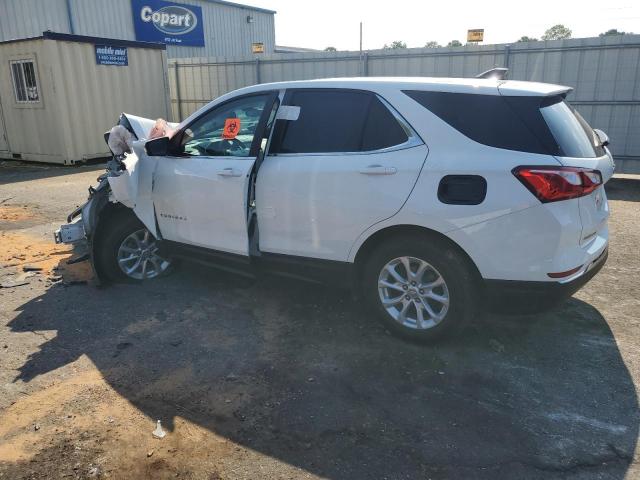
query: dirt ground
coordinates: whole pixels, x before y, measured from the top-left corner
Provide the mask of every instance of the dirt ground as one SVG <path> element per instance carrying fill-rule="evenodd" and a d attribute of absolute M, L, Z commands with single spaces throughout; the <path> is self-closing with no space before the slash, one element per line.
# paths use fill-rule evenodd
<path fill-rule="evenodd" d="M 86 263 L 66 264 L 79 253 L 52 243 L 52 232 L 75 206 L 83 202 L 102 166 L 63 168 L 0 163 L 0 457 L 0 479 L 119 478 L 245 479 L 562 478 L 616 479 L 640 477 L 638 386 L 640 381 L 640 180 L 620 177 L 607 184 L 611 211 L 611 250 L 608 264 L 586 287 L 555 311 L 531 316 L 480 315 L 463 335 L 438 346 L 417 346 L 392 337 L 345 293 L 309 284 L 277 279 L 252 281 L 185 263 L 168 277 L 144 284 L 96 288 Z M 158 419 L 168 435 L 161 440 L 151 436 Z"/>

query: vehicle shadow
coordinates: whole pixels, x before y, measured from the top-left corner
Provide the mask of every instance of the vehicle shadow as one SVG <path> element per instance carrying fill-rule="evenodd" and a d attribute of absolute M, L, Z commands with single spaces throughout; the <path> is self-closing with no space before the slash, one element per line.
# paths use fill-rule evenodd
<path fill-rule="evenodd" d="M 27 162 L 7 160 L 0 161 L 0 185 L 16 183 L 68 175 L 76 174 L 83 171 L 103 171 L 105 168 L 106 157 L 99 159 L 92 159 L 80 165 L 68 165 L 50 164 L 35 162 Z"/>
<path fill-rule="evenodd" d="M 27 382 L 87 354 L 112 387 L 150 418 L 172 419 L 178 415 L 237 443 L 326 478 L 521 478 L 563 476 L 586 471 L 604 473 L 609 478 L 624 478 L 635 449 L 638 433 L 638 404 L 634 385 L 605 319 L 591 306 L 574 298 L 554 312 L 533 316 L 489 316 L 478 319 L 465 335 L 435 346 L 413 345 L 390 336 L 346 294 L 310 284 L 274 279 L 253 282 L 189 265 L 169 277 L 141 285 L 117 285 L 104 290 L 83 286 L 57 287 L 20 307 L 20 313 L 8 324 L 12 332 L 54 330 L 58 333 L 20 367 L 18 379 Z"/>
<path fill-rule="evenodd" d="M 605 188 L 607 196 L 609 200 L 616 200 L 640 202 L 640 179 L 624 177 L 613 177 L 606 183 Z"/>

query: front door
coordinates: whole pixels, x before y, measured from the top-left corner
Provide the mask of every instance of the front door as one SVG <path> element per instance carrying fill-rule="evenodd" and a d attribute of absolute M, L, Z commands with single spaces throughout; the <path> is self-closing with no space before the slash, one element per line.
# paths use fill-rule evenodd
<path fill-rule="evenodd" d="M 268 119 L 276 98 L 276 93 L 263 92 L 233 99 L 213 107 L 177 134 L 171 141 L 175 156 L 159 157 L 153 189 L 154 206 L 161 236 L 167 240 L 242 255 L 248 255 L 247 212 L 247 195 L 251 171 L 261 147 Z"/>
<path fill-rule="evenodd" d="M 392 107 L 374 93 L 355 90 L 323 89 L 298 89 L 287 91 L 283 104 L 301 107 L 296 121 L 277 120 L 269 150 L 258 172 L 256 195 L 260 251 L 265 252 L 342 261 L 347 261 L 350 250 L 358 237 L 371 226 L 392 216 L 400 210 L 415 184 L 428 153 L 428 148 Z"/>

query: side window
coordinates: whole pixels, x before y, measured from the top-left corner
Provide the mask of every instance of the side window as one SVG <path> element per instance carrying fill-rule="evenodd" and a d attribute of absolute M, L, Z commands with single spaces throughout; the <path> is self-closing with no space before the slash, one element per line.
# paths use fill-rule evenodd
<path fill-rule="evenodd" d="M 180 142 L 181 153 L 192 156 L 226 156 L 249 157 L 257 126 L 269 97 L 269 94 L 245 97 L 225 103 L 213 109 L 192 123 L 184 132 Z"/>
<path fill-rule="evenodd" d="M 407 135 L 387 108 L 375 95 L 365 92 L 337 90 L 293 90 L 287 104 L 300 107 L 300 117 L 294 121 L 280 121 L 276 123 L 271 153 L 327 153 L 371 151 L 407 142 Z"/>
<path fill-rule="evenodd" d="M 408 140 L 408 135 L 387 107 L 376 97 L 372 95 L 372 100 L 363 135 L 362 151 L 371 151 L 390 147 L 404 143 Z"/>
<path fill-rule="evenodd" d="M 13 85 L 16 102 L 21 103 L 35 103 L 40 101 L 40 95 L 36 77 L 35 60 L 17 60 L 10 62 Z"/>
<path fill-rule="evenodd" d="M 464 135 L 477 142 L 492 147 L 534 153 L 553 154 L 555 143 L 551 137 L 539 111 L 540 97 L 504 97 L 500 95 L 490 95 L 426 91 L 403 91 L 410 97 Z"/>

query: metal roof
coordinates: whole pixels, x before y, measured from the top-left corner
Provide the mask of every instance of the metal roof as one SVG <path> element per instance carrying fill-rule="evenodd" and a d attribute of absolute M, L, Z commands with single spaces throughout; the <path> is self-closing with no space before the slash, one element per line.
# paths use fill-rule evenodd
<path fill-rule="evenodd" d="M 42 35 L 38 36 L 19 39 L 13 39 L 4 41 L 0 41 L 0 45 L 21 42 L 46 39 L 53 40 L 96 44 L 108 44 L 114 46 L 119 46 L 158 49 L 166 50 L 166 45 L 161 43 L 148 42 L 98 37 L 61 33 L 49 31 L 45 31 Z"/>
<path fill-rule="evenodd" d="M 273 10 L 242 4 L 237 3 L 224 0 L 202 0 L 208 2 L 213 3 L 231 6 L 239 8 L 257 11 L 265 13 L 276 14 L 277 12 Z"/>

